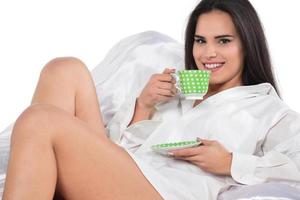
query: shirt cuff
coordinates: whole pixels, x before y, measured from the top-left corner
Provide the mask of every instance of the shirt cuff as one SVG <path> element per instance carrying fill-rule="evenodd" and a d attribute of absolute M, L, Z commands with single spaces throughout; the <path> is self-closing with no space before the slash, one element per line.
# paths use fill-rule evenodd
<path fill-rule="evenodd" d="M 129 99 L 123 103 L 118 111 L 112 119 L 108 124 L 107 127 L 109 134 L 109 138 L 113 141 L 117 143 L 119 143 L 122 135 L 125 130 L 132 119 L 135 110 L 136 98 L 132 99 Z"/>
<path fill-rule="evenodd" d="M 255 184 L 254 175 L 256 167 L 257 160 L 257 156 L 244 154 L 233 152 L 232 155 L 231 174 L 232 178 L 238 183 L 250 185 L 251 184 Z"/>

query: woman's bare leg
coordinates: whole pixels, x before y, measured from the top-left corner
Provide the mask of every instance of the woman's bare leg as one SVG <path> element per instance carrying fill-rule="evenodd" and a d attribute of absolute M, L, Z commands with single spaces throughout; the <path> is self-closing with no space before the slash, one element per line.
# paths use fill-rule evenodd
<path fill-rule="evenodd" d="M 93 82 L 87 69 L 80 60 L 73 58 L 57 58 L 48 63 L 43 70 L 32 101 L 33 105 L 22 114 L 17 121 L 13 132 L 11 154 L 7 176 L 4 199 L 40 199 L 51 199 L 58 181 L 63 194 L 68 198 L 75 199 L 92 199 L 96 198 L 115 199 L 119 194 L 121 199 L 134 199 L 133 194 L 144 194 L 143 198 L 159 199 L 160 197 L 143 176 L 129 156 L 122 150 L 104 137 L 104 128 Z M 49 105 L 45 110 L 45 105 L 34 105 L 36 104 L 50 104 L 65 110 L 65 112 Z M 72 124 L 66 123 L 65 118 L 72 118 Z M 117 175 L 120 182 L 112 182 Z M 94 148 L 100 148 L 96 151 L 89 152 Z M 78 126 L 85 130 L 79 131 Z M 119 153 L 112 155 L 115 150 Z M 110 147 L 112 151 L 106 152 Z M 52 110 L 54 114 L 50 118 Z M 79 173 L 74 174 L 75 170 Z M 138 181 L 134 180 L 136 176 Z"/>
<path fill-rule="evenodd" d="M 11 156 L 10 158 L 4 194 L 4 200 L 23 200 L 32 199 L 44 200 L 52 198 L 55 188 L 56 181 L 60 182 L 61 192 L 66 199 L 76 200 L 117 199 L 149 199 L 153 200 L 162 198 L 160 196 L 152 186 L 145 178 L 127 152 L 107 139 L 104 138 L 93 129 L 80 120 L 69 113 L 52 105 L 40 104 L 36 104 L 31 106 L 23 112 L 16 122 L 12 137 Z"/>
<path fill-rule="evenodd" d="M 82 120 L 95 129 L 100 131 L 104 128 L 103 124 L 94 84 L 89 71 L 83 62 L 76 58 L 70 57 L 63 57 L 54 59 L 47 63 L 41 72 L 40 76 L 31 104 L 44 103 L 53 105 L 63 109 Z"/>
<path fill-rule="evenodd" d="M 66 111 L 87 123 L 91 127 L 92 127 L 99 132 L 101 132 L 104 126 L 103 124 L 95 88 L 91 75 L 88 69 L 82 61 L 73 57 L 59 57 L 61 58 L 56 58 L 47 63 L 41 72 L 40 76 L 31 104 L 50 104 L 58 107 Z M 57 200 L 63 199 L 60 194 L 58 186 L 54 199 Z"/>

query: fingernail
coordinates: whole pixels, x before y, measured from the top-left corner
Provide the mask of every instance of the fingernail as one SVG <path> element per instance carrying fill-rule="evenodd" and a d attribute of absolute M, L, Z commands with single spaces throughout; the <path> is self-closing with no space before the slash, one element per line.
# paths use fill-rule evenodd
<path fill-rule="evenodd" d="M 174 156 L 174 153 L 172 152 L 168 152 L 169 157 L 170 156 Z"/>

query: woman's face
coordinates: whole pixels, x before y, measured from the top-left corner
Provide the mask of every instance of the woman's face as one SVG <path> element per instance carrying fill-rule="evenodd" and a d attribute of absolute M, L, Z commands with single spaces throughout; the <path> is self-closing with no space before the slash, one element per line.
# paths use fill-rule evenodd
<path fill-rule="evenodd" d="M 241 41 L 230 16 L 230 15 L 222 11 L 216 10 L 200 15 L 198 18 L 194 37 L 193 52 L 193 56 L 198 69 L 203 70 L 211 70 L 210 86 L 210 90 L 215 90 L 219 91 L 230 88 L 235 86 L 242 85 L 243 56 L 243 49 Z"/>

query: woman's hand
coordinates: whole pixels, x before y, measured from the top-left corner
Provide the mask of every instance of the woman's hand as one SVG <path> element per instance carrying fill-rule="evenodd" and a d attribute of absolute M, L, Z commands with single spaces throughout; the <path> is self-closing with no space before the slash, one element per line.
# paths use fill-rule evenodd
<path fill-rule="evenodd" d="M 232 154 L 223 147 L 219 142 L 210 140 L 199 139 L 197 140 L 202 142 L 200 146 L 184 149 L 172 151 L 171 154 L 175 159 L 185 160 L 194 164 L 201 168 L 202 170 L 218 175 L 231 175 L 231 170 Z"/>
<path fill-rule="evenodd" d="M 156 104 L 159 103 L 168 101 L 173 97 L 174 97 L 176 93 L 175 82 L 170 74 L 175 72 L 175 69 L 165 69 L 162 74 L 156 74 L 152 75 L 150 79 L 141 93 L 137 100 L 137 104 L 141 107 L 145 108 L 146 109 L 153 109 Z"/>
<path fill-rule="evenodd" d="M 155 108 L 155 104 L 168 101 L 175 96 L 176 93 L 175 82 L 170 74 L 175 72 L 175 69 L 165 69 L 162 74 L 156 74 L 152 75 L 150 79 L 142 91 L 139 97 L 137 98 L 136 103 L 134 114 L 131 121 L 128 125 L 128 126 L 139 121 L 151 119 L 156 110 Z"/>

